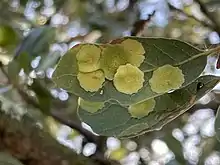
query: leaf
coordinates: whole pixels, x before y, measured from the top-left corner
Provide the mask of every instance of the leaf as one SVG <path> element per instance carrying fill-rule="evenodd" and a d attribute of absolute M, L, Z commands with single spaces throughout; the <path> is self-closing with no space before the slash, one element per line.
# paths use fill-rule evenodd
<path fill-rule="evenodd" d="M 27 37 L 25 37 L 17 49 L 15 53 L 15 59 L 20 65 L 20 69 L 24 68 L 24 70 L 26 73 L 30 71 L 31 69 L 30 63 L 35 57 L 43 55 L 48 53 L 49 51 L 49 44 L 53 41 L 54 35 L 54 29 L 50 27 L 45 26 L 39 28 L 33 29 Z"/>
<path fill-rule="evenodd" d="M 38 100 L 39 105 L 41 110 L 43 110 L 43 112 L 47 114 L 50 113 L 51 105 L 52 101 L 52 97 L 50 93 L 43 85 L 44 84 L 42 84 L 36 79 L 34 79 L 32 84 L 29 88 L 34 91 Z"/>
<path fill-rule="evenodd" d="M 40 63 L 38 67 L 37 66 L 36 71 L 46 71 L 48 68 L 53 67 L 54 67 L 56 63 L 57 63 L 60 58 L 60 52 L 57 51 L 53 53 L 44 57 L 43 58 Z"/>
<path fill-rule="evenodd" d="M 36 57 L 43 53 L 47 52 L 49 49 L 49 42 L 50 44 L 53 40 L 55 34 L 54 28 L 45 26 L 43 27 L 36 28 L 31 31 L 28 36 L 24 38 L 17 50 L 15 54 L 15 56 L 18 56 L 23 53 L 27 53 L 28 55 Z"/>
<path fill-rule="evenodd" d="M 210 76 L 205 76 L 199 78 L 191 84 L 183 88 L 170 93 L 165 94 L 161 96 L 155 97 L 156 104 L 154 110 L 147 116 L 140 119 L 132 118 L 128 112 L 127 107 L 120 105 L 116 102 L 108 101 L 103 108 L 95 113 L 91 114 L 84 110 L 79 106 L 78 113 L 81 120 L 91 126 L 94 132 L 101 135 L 108 136 L 114 136 L 122 138 L 138 136 L 139 135 L 151 131 L 160 129 L 166 124 L 185 112 L 191 107 L 195 104 L 195 102 L 203 96 L 208 92 L 216 85 L 218 81 L 218 77 Z M 203 86 L 199 85 L 203 84 Z"/>
<path fill-rule="evenodd" d="M 163 138 L 163 139 L 168 146 L 171 151 L 175 154 L 175 159 L 180 163 L 177 163 L 177 164 L 181 163 L 179 164 L 187 164 L 187 162 L 184 157 L 183 150 L 183 148 L 181 142 L 177 140 L 177 139 L 172 136 L 172 133 L 170 133 Z"/>
<path fill-rule="evenodd" d="M 166 64 L 173 65 L 180 68 L 183 72 L 185 81 L 182 86 L 183 87 L 187 86 L 200 76 L 206 66 L 207 58 L 202 51 L 184 42 L 177 40 L 173 39 L 157 38 L 148 38 L 126 37 L 139 41 L 143 46 L 145 50 L 145 59 L 140 68 L 145 74 L 144 76 L 145 80 L 144 85 L 137 93 L 131 95 L 125 94 L 118 92 L 111 81 L 106 80 L 104 84 L 103 88 L 96 92 L 87 92 L 82 88 L 80 86 L 78 81 L 76 77 L 77 73 L 77 65 L 75 56 L 76 56 L 77 51 L 70 50 L 68 53 L 61 58 L 53 75 L 53 80 L 59 88 L 63 88 L 69 92 L 90 101 L 101 101 L 114 100 L 119 102 L 124 105 L 128 105 L 132 104 L 158 96 L 163 94 L 158 94 L 152 91 L 149 84 L 149 80 L 152 76 L 154 70 Z"/>
<path fill-rule="evenodd" d="M 17 33 L 10 25 L 4 24 L 0 24 L 0 46 L 5 48 L 8 47 L 8 48 L 13 45 L 13 46 L 16 45 L 19 40 L 18 34 Z"/>
<path fill-rule="evenodd" d="M 218 139 L 219 142 L 220 140 L 220 107 L 219 105 L 217 112 L 215 121 L 215 125 L 214 125 L 217 139 Z"/>
<path fill-rule="evenodd" d="M 23 165 L 23 164 L 11 155 L 8 153 L 4 152 L 0 152 L 0 165 Z"/>

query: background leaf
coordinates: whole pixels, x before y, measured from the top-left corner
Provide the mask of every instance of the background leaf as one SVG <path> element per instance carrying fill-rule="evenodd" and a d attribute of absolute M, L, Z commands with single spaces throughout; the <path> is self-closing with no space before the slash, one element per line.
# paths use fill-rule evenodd
<path fill-rule="evenodd" d="M 215 122 L 215 130 L 217 139 L 220 141 L 220 105 L 217 111 Z"/>
<path fill-rule="evenodd" d="M 46 54 L 47 55 L 49 51 L 49 44 L 53 42 L 55 33 L 54 29 L 51 27 L 43 26 L 45 27 L 41 27 L 33 29 L 28 35 L 28 36 L 24 38 L 20 45 L 18 47 L 15 53 L 15 59 L 20 65 L 20 69 L 22 69 L 23 68 L 26 73 L 30 71 L 31 68 L 30 63 L 35 57 L 44 55 Z"/>
<path fill-rule="evenodd" d="M 4 152 L 0 152 L 0 165 L 23 165 L 23 164 L 11 155 L 8 153 Z"/>

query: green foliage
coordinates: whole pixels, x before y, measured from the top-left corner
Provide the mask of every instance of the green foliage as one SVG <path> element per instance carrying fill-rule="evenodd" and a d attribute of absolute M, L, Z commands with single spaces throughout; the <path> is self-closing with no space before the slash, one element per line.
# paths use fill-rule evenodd
<path fill-rule="evenodd" d="M 80 85 L 76 77 L 78 72 L 77 70 L 75 57 L 77 53 L 72 49 L 65 55 L 63 57 L 58 64 L 56 69 L 53 75 L 53 81 L 56 83 L 57 87 L 65 89 L 65 90 L 87 100 L 92 101 L 102 102 L 108 100 L 114 100 L 119 102 L 124 105 L 128 105 L 137 103 L 144 100 L 158 96 L 164 94 L 162 93 L 158 94 L 158 93 L 152 91 L 148 81 L 152 77 L 153 71 L 162 66 L 168 64 L 172 65 L 181 69 L 185 80 L 182 86 L 183 88 L 193 82 L 203 71 L 206 65 L 208 52 L 203 52 L 188 44 L 184 42 L 177 40 L 173 39 L 157 38 L 148 38 L 126 37 L 131 39 L 136 40 L 142 44 L 144 48 L 146 53 L 144 54 L 145 58 L 139 69 L 144 72 L 144 77 L 145 81 L 142 88 L 137 93 L 130 95 L 119 92 L 114 86 L 113 81 L 106 81 L 101 89 L 96 92 L 86 92 Z M 117 61 L 121 61 L 117 65 L 122 65 L 126 62 L 122 62 L 127 58 L 125 56 Z M 107 67 L 111 63 L 112 58 L 107 58 L 110 62 L 108 60 Z M 117 47 L 112 53 L 116 50 L 116 54 L 119 48 Z M 120 56 L 121 51 L 118 51 Z M 114 47 L 114 45 L 110 48 Z"/>
<path fill-rule="evenodd" d="M 220 141 L 220 106 L 217 111 L 215 122 L 215 130 L 217 139 Z"/>
<path fill-rule="evenodd" d="M 189 85 L 183 88 L 177 90 L 171 93 L 169 93 L 156 97 L 155 100 L 156 104 L 153 111 L 146 116 L 140 119 L 132 118 L 127 109 L 127 107 L 122 106 L 115 102 L 109 102 L 111 101 L 105 103 L 105 107 L 100 110 L 96 113 L 91 114 L 79 107 L 78 113 L 81 119 L 92 127 L 95 132 L 101 135 L 110 136 L 116 136 L 122 138 L 126 138 L 135 136 L 151 131 L 161 129 L 161 127 L 174 119 L 185 112 L 199 99 L 212 89 L 216 85 L 218 81 L 218 77 L 210 76 L 204 76 L 199 78 L 195 81 Z M 203 87 L 198 90 L 197 85 L 203 83 Z"/>
<path fill-rule="evenodd" d="M 43 26 L 43 27 L 36 28 L 31 31 L 28 36 L 24 38 L 17 50 L 15 54 L 17 57 L 21 54 L 25 53 L 32 57 L 40 56 L 46 54 L 44 53 L 48 53 L 49 48 L 49 44 L 53 42 L 55 35 L 55 29 L 51 27 L 47 26 Z"/>
<path fill-rule="evenodd" d="M 23 165 L 21 162 L 8 153 L 6 152 L 0 152 L 0 165 Z"/>
<path fill-rule="evenodd" d="M 18 35 L 12 27 L 8 25 L 3 24 L 2 26 L 0 23 L 0 46 L 4 47 L 14 45 L 17 43 L 18 39 Z"/>
<path fill-rule="evenodd" d="M 127 37 L 126 38 L 114 41 L 109 44 L 102 44 L 101 65 L 101 70 L 93 72 L 85 73 L 79 72 L 77 67 L 79 63 L 77 60 L 78 56 L 86 57 L 88 59 L 97 56 L 94 54 L 101 54 L 96 51 L 90 55 L 91 51 L 86 50 L 81 52 L 77 50 L 80 46 L 71 49 L 60 61 L 53 75 L 53 80 L 57 86 L 66 90 L 90 102 L 104 102 L 105 106 L 101 109 L 93 111 L 90 113 L 81 106 L 78 110 L 79 115 L 82 120 L 91 126 L 95 132 L 103 135 L 123 137 L 136 136 L 144 132 L 158 129 L 184 112 L 192 106 L 198 98 L 202 97 L 206 93 L 200 93 L 200 91 L 196 91 L 196 84 L 200 81 L 208 85 L 204 87 L 205 92 L 213 88 L 217 81 L 215 77 L 202 77 L 201 74 L 206 66 L 207 56 L 211 54 L 216 53 L 217 49 L 206 52 L 201 51 L 188 44 L 178 40 L 159 38 L 149 38 Z M 140 67 L 133 66 L 130 62 L 131 56 L 141 56 L 145 51 L 144 60 Z M 154 98 L 150 105 L 137 104 L 144 101 L 148 103 L 153 98 Z M 130 46 L 122 46 L 124 41 L 128 45 L 134 42 L 134 49 Z M 149 111 L 145 108 L 146 112 L 142 111 L 140 107 L 149 107 Z M 135 104 L 140 105 L 138 110 L 132 106 Z M 94 60 L 96 64 L 99 60 L 99 56 Z M 107 75 L 107 81 L 103 77 Z M 173 93 L 168 94 L 172 89 Z M 104 74 L 101 74 L 103 69 Z"/>
<path fill-rule="evenodd" d="M 42 56 L 48 54 L 49 50 L 49 43 L 50 45 L 53 41 L 54 35 L 54 29 L 50 27 L 44 26 L 46 27 L 35 28 L 37 29 L 32 30 L 28 36 L 23 39 L 23 40 L 18 47 L 15 53 L 15 56 L 13 61 L 11 61 L 11 65 L 16 65 L 17 67 L 17 74 L 23 68 L 26 73 L 29 73 L 31 70 L 31 66 L 30 64 L 33 59 L 37 56 Z"/>

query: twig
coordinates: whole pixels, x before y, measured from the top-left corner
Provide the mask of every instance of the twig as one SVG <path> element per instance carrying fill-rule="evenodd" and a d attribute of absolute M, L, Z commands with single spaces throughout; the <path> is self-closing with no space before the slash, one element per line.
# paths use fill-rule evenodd
<path fill-rule="evenodd" d="M 131 36 L 141 36 L 144 29 L 146 25 L 151 19 L 152 17 L 155 13 L 155 10 L 151 15 L 150 13 L 148 19 L 144 20 L 139 20 L 134 23 L 133 28 L 131 32 Z"/>
<path fill-rule="evenodd" d="M 103 142 L 102 137 L 100 137 L 95 135 L 91 132 L 85 129 L 80 125 L 82 124 L 76 123 L 77 122 L 71 120 L 59 113 L 54 111 L 47 111 L 51 113 L 47 114 L 48 115 L 50 115 L 59 122 L 70 127 L 70 128 L 74 129 L 84 136 L 87 141 L 88 142 L 92 142 L 96 144 L 97 146 L 97 150 L 95 154 L 91 156 L 91 158 L 100 162 L 101 163 L 106 164 L 110 164 L 115 163 L 113 164 L 118 164 L 118 163 L 111 160 L 106 159 L 104 155 L 102 154 L 105 152 L 101 152 L 100 145 L 101 147 Z M 22 98 L 26 101 L 26 103 L 38 109 L 43 113 L 45 113 L 45 112 L 41 107 L 37 101 L 26 93 L 22 88 L 16 85 L 17 86 L 13 86 L 18 90 L 18 92 Z M 12 83 L 8 74 L 5 70 L 2 64 L 0 62 L 0 69 L 5 76 L 8 80 L 8 83 Z"/>
<path fill-rule="evenodd" d="M 86 137 L 89 142 L 94 142 L 96 143 L 98 139 L 97 140 L 97 136 L 96 136 L 90 132 L 82 128 L 83 127 L 79 124 L 74 122 L 75 121 L 71 121 L 68 119 L 66 119 L 59 114 L 57 113 L 48 111 L 52 117 L 53 117 L 61 123 L 70 127 L 73 129 L 77 130 L 80 133 Z M 23 99 L 29 104 L 38 109 L 40 109 L 44 114 L 44 110 L 41 107 L 38 102 L 31 97 L 19 87 L 17 85 L 16 88 Z M 12 83 L 8 74 L 5 70 L 1 62 L 0 64 L 0 69 L 6 78 L 7 78 L 9 83 Z"/>
<path fill-rule="evenodd" d="M 220 26 L 216 19 L 214 17 L 208 10 L 205 5 L 200 1 L 202 0 L 195 0 L 195 3 L 196 1 L 199 5 L 201 10 L 212 22 L 214 26 L 213 30 L 215 30 L 220 36 Z"/>

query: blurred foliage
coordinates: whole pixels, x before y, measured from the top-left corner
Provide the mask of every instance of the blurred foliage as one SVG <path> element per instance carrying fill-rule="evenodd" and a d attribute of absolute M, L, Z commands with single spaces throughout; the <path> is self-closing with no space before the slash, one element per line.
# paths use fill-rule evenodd
<path fill-rule="evenodd" d="M 192 1 L 182 0 L 171 1 L 161 0 L 152 1 L 148 0 L 54 0 L 0 0 L 0 27 L 7 25 L 10 30 L 6 32 L 0 32 L 0 39 L 1 43 L 0 52 L 1 69 L 0 76 L 0 93 L 1 109 L 18 119 L 25 113 L 33 118 L 39 126 L 48 132 L 61 143 L 84 155 L 98 158 L 102 157 L 116 159 L 123 164 L 171 164 L 175 165 L 190 164 L 200 164 L 213 165 L 220 164 L 220 145 L 215 136 L 214 123 L 216 111 L 220 101 L 219 88 L 215 89 L 200 100 L 188 111 L 160 130 L 127 140 L 120 140 L 115 138 L 98 136 L 90 132 L 88 126 L 80 122 L 76 113 L 77 101 L 78 97 L 68 93 L 64 90 L 55 88 L 50 79 L 57 61 L 73 46 L 81 42 L 104 43 L 117 38 L 130 35 L 136 21 L 140 21 L 145 24 L 142 28 L 142 36 L 157 37 L 166 37 L 183 40 L 190 43 L 199 48 L 206 49 L 219 44 L 219 36 L 220 32 L 213 23 L 213 19 L 220 24 L 219 19 L 220 13 L 219 8 L 220 0 L 196 0 Z M 201 2 L 209 11 L 208 16 L 197 2 Z M 215 74 L 220 74 L 211 67 L 207 66 L 207 70 Z M 95 142 L 96 146 L 94 153 L 88 145 Z M 210 59 L 211 63 L 215 63 L 216 59 Z M 149 16 L 154 12 L 153 16 L 148 20 Z M 69 127 L 64 125 L 70 125 L 74 130 Z"/>

